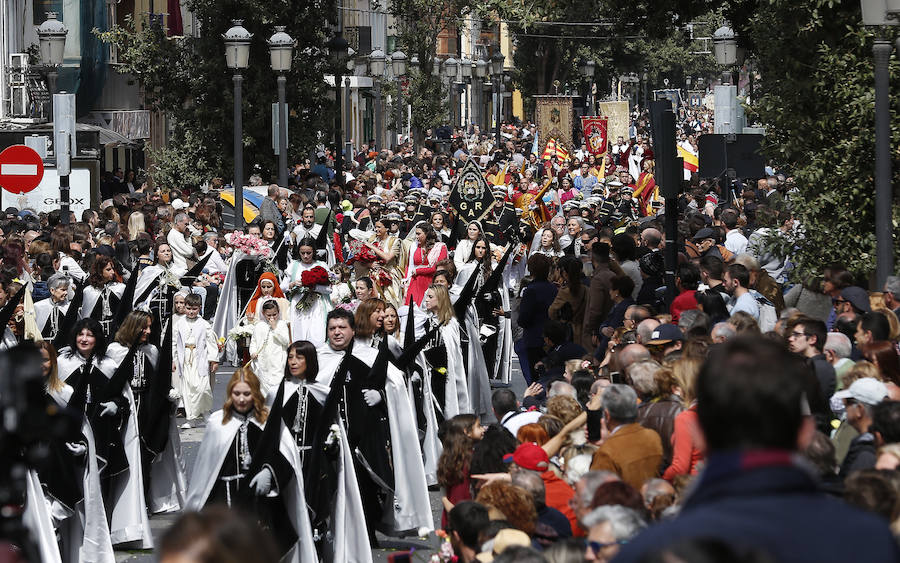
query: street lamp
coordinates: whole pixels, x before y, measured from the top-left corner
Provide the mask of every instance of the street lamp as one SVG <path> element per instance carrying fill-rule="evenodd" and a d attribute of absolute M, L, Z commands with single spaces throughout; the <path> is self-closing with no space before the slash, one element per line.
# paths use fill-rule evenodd
<path fill-rule="evenodd" d="M 496 148 L 501 147 L 501 93 L 500 86 L 502 82 L 502 78 L 505 62 L 505 58 L 500 49 L 500 45 L 496 45 L 494 53 L 491 58 L 491 67 L 493 78 L 496 100 L 495 129 Z"/>
<path fill-rule="evenodd" d="M 893 273 L 892 193 L 891 148 L 889 82 L 889 65 L 892 49 L 884 26 L 899 25 L 900 3 L 896 0 L 861 0 L 863 24 L 867 26 L 876 26 L 876 34 L 873 47 L 875 96 L 875 203 L 876 259 L 876 280 L 879 290 L 883 288 L 887 277 Z"/>
<path fill-rule="evenodd" d="M 588 94 L 585 98 L 590 100 L 589 108 L 592 116 L 596 113 L 594 107 L 593 86 L 593 80 L 596 69 L 596 63 L 591 59 L 587 59 L 580 62 L 579 69 L 582 75 L 587 78 L 588 84 Z"/>
<path fill-rule="evenodd" d="M 398 50 L 391 54 L 392 66 L 392 70 L 397 86 L 397 98 L 395 104 L 395 115 L 397 131 L 397 145 L 399 146 L 403 132 L 405 121 L 403 117 L 403 82 L 402 77 L 406 75 L 407 65 L 407 56 L 402 51 Z"/>
<path fill-rule="evenodd" d="M 469 119 L 468 84 L 471 78 L 473 71 L 473 61 L 464 55 L 463 57 L 459 62 L 460 73 L 459 92 L 463 98 L 463 102 L 464 114 L 461 120 L 464 128 L 468 129 Z"/>
<path fill-rule="evenodd" d="M 232 27 L 223 34 L 225 48 L 226 66 L 233 71 L 234 105 L 234 178 L 233 182 L 235 193 L 235 229 L 243 229 L 244 224 L 243 211 L 243 181 L 242 126 L 242 80 L 241 70 L 246 69 L 249 64 L 250 43 L 253 35 L 242 26 L 242 20 L 232 20 Z"/>
<path fill-rule="evenodd" d="M 58 73 L 57 69 L 63 63 L 65 42 L 68 31 L 64 23 L 59 20 L 57 12 L 47 12 L 45 21 L 35 29 L 39 38 L 41 61 L 47 67 L 48 75 L 48 87 L 51 98 L 51 108 L 52 106 L 52 95 L 56 93 L 56 84 Z"/>
<path fill-rule="evenodd" d="M 376 150 L 380 150 L 382 146 L 382 133 L 383 122 L 382 109 L 381 86 L 386 64 L 386 58 L 384 53 L 381 49 L 376 49 L 369 54 L 369 68 L 370 74 L 373 78 L 376 98 L 375 107 L 375 128 Z"/>
<path fill-rule="evenodd" d="M 56 92 L 56 87 L 58 72 L 58 68 L 63 62 L 66 37 L 68 31 L 65 25 L 57 19 L 57 12 L 47 12 L 45 21 L 35 30 L 39 38 L 41 59 L 47 70 L 48 87 L 50 100 L 48 113 L 51 120 L 55 120 L 53 113 L 53 97 Z M 70 219 L 69 174 L 60 174 L 60 204 L 64 224 L 68 225 Z M 58 130 L 60 124 L 54 123 L 54 133 Z M 62 151 L 58 146 L 55 154 L 60 155 Z"/>
<path fill-rule="evenodd" d="M 338 109 L 335 118 L 334 137 L 335 153 L 335 179 L 340 187 L 344 188 L 345 176 L 343 170 L 343 151 L 341 147 L 342 136 L 341 101 L 341 82 L 344 69 L 348 59 L 349 43 L 339 32 L 324 44 L 328 51 L 331 65 L 334 70 L 335 98 Z"/>
<path fill-rule="evenodd" d="M 455 110 L 454 105 L 458 108 L 458 103 L 454 104 L 454 98 L 456 88 L 454 82 L 457 76 L 457 71 L 458 63 L 456 59 L 451 56 L 444 61 L 444 73 L 448 80 L 448 90 L 449 118 L 451 129 L 451 135 L 458 124 L 455 120 Z"/>
<path fill-rule="evenodd" d="M 472 90 L 475 95 L 474 105 L 476 109 L 474 118 L 474 122 L 478 124 L 483 132 L 484 122 L 484 95 L 485 79 L 488 73 L 489 62 L 480 57 L 473 65 L 473 69 L 474 75 L 477 80 L 477 86 Z"/>
<path fill-rule="evenodd" d="M 291 67 L 293 48 L 296 42 L 285 32 L 286 26 L 275 26 L 275 32 L 267 42 L 269 49 L 272 70 L 278 73 L 277 81 L 278 93 L 278 113 L 279 117 L 278 140 L 278 184 L 283 187 L 287 187 L 287 127 L 286 78 L 285 73 L 289 71 Z"/>

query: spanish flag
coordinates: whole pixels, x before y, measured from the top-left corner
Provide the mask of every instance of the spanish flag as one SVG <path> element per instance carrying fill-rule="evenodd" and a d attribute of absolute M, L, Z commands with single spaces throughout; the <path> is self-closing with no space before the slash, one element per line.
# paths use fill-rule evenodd
<path fill-rule="evenodd" d="M 691 152 L 679 145 L 677 148 L 678 154 L 683 160 L 683 168 L 693 173 L 698 171 L 699 167 L 699 158 Z"/>
<path fill-rule="evenodd" d="M 565 147 L 561 144 L 556 144 L 556 154 L 559 160 L 567 161 L 570 157 L 569 153 Z"/>
<path fill-rule="evenodd" d="M 542 160 L 548 160 L 557 154 L 557 147 L 556 142 L 553 138 L 549 138 L 547 142 L 544 151 L 541 156 Z"/>

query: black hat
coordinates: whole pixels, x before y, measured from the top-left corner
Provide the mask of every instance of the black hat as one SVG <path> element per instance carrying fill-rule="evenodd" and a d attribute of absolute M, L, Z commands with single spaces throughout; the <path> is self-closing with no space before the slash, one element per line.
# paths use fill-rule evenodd
<path fill-rule="evenodd" d="M 664 261 L 662 253 L 663 252 L 655 251 L 646 254 L 640 258 L 639 263 L 640 270 L 649 277 L 654 277 L 661 276 L 664 272 Z"/>

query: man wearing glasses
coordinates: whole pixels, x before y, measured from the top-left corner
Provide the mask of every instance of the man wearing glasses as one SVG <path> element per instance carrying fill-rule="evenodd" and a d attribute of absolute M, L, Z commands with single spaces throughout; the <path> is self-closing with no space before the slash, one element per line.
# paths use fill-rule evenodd
<path fill-rule="evenodd" d="M 824 348 L 827 338 L 827 331 L 824 322 L 810 318 L 802 318 L 787 332 L 788 346 L 792 352 L 804 358 L 807 364 L 815 375 L 818 382 L 820 400 L 813 396 L 809 397 L 809 403 L 813 413 L 817 415 L 817 421 L 824 431 L 828 428 L 828 421 L 830 417 L 827 406 L 836 386 L 836 375 L 833 367 L 828 361 L 824 354 Z M 808 386 L 808 393 L 813 394 L 813 389 Z"/>
<path fill-rule="evenodd" d="M 583 522 L 588 531 L 585 553 L 585 561 L 607 562 L 612 560 L 619 551 L 621 546 L 625 544 L 646 527 L 646 523 L 634 510 L 618 505 L 605 505 L 597 508 L 584 517 Z"/>

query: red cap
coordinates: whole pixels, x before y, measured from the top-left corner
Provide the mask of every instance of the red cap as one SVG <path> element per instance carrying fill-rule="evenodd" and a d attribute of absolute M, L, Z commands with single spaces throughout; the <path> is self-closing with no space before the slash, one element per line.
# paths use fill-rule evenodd
<path fill-rule="evenodd" d="M 519 445 L 513 454 L 513 462 L 521 468 L 536 471 L 543 472 L 549 470 L 549 458 L 543 448 L 533 443 L 524 443 Z"/>

